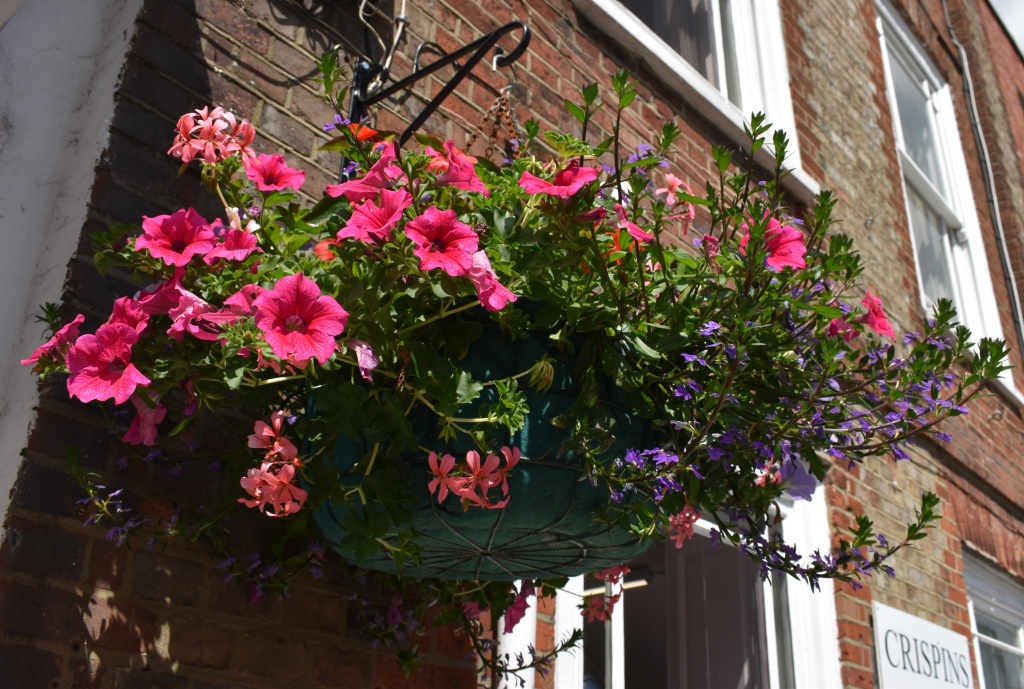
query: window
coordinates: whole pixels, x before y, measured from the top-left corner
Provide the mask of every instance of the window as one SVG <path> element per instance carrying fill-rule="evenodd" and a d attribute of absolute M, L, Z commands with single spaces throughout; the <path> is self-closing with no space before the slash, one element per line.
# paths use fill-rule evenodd
<path fill-rule="evenodd" d="M 1024 590 L 1008 577 L 969 557 L 964 557 L 964 576 L 968 594 L 975 656 L 980 659 L 980 689 L 1018 689 L 1024 686 Z"/>
<path fill-rule="evenodd" d="M 929 313 L 939 299 L 950 299 L 956 307 L 961 321 L 971 328 L 976 337 L 1001 337 L 1001 329 L 974 201 L 954 112 L 950 89 L 899 19 L 886 5 L 880 2 L 878 25 L 882 45 L 888 93 L 899 160 L 903 175 L 905 198 L 923 307 Z"/>
<path fill-rule="evenodd" d="M 764 616 L 764 592 L 756 565 L 738 550 L 725 546 L 714 549 L 708 537 L 694 536 L 681 550 L 660 542 L 632 563 L 617 613 L 622 616 L 621 640 L 612 638 L 612 663 L 608 662 L 606 635 L 610 630 L 614 638 L 614 621 L 584 624 L 584 689 L 607 687 L 607 671 L 616 672 L 615 647 L 621 643 L 622 689 L 668 689 L 729 687 L 736 689 L 769 689 Z"/>
<path fill-rule="evenodd" d="M 837 625 L 831 582 L 824 581 L 818 594 L 803 583 L 776 577 L 762 584 L 757 566 L 746 556 L 726 544 L 714 549 L 708 536 L 712 524 L 702 520 L 696 524 L 695 536 L 678 551 L 671 543 L 659 544 L 631 563 L 622 596 L 609 621 L 584 624 L 584 652 L 558 659 L 555 666 L 554 689 L 668 689 L 729 687 L 733 689 L 829 689 L 841 687 Z M 829 529 L 823 489 L 819 488 L 812 501 L 783 506 L 783 536 L 803 553 L 829 549 Z M 580 625 L 579 596 L 602 582 L 584 582 L 578 577 L 556 601 L 556 636 L 561 638 Z"/>
<path fill-rule="evenodd" d="M 791 138 L 789 164 L 791 173 L 787 180 L 788 188 L 801 202 L 809 202 L 819 191 L 818 185 L 802 171 L 790 93 L 778 0 L 572 0 L 581 14 L 603 31 L 643 59 L 666 84 L 674 88 L 697 110 L 739 145 L 747 143 L 742 125 L 753 112 L 764 112 L 775 127 L 785 129 Z M 757 160 L 769 165 L 767 151 L 758 151 Z"/>

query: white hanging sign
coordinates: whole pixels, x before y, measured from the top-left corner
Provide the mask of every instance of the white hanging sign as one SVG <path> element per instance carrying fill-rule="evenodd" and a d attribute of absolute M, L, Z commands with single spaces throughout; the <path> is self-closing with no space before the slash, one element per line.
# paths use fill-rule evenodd
<path fill-rule="evenodd" d="M 878 602 L 873 602 L 876 664 L 878 669 L 880 689 L 946 689 L 963 688 L 970 689 L 974 687 L 968 637 Z"/>

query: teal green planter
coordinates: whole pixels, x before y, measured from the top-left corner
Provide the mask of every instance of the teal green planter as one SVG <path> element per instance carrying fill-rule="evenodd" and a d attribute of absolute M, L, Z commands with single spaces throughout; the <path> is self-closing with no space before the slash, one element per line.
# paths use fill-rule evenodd
<path fill-rule="evenodd" d="M 461 364 L 479 380 L 493 380 L 524 371 L 545 354 L 556 359 L 554 381 L 549 392 L 526 391 L 530 411 L 525 426 L 504 444 L 519 448 L 523 456 L 508 478 L 510 499 L 506 507 L 492 511 L 472 506 L 465 512 L 457 495 L 439 505 L 426 487 L 431 479 L 426 456 L 407 456 L 410 477 L 414 480 L 411 526 L 421 534 L 417 542 L 423 549 L 420 567 L 407 560 L 402 573 L 413 576 L 444 579 L 509 580 L 571 576 L 617 565 L 640 555 L 646 549 L 622 529 L 599 524 L 593 519 L 596 510 L 609 502 L 609 490 L 605 484 L 593 485 L 586 477 L 583 460 L 571 451 L 558 457 L 558 447 L 571 434 L 550 424 L 552 419 L 570 408 L 578 396 L 572 373 L 572 356 L 548 350 L 537 337 L 513 342 L 502 336 L 497 326 L 489 325 Z M 630 417 L 613 403 L 617 396 L 607 380 L 603 380 L 602 403 L 616 419 L 616 442 L 604 456 L 610 462 L 623 457 L 627 449 L 655 446 L 648 421 Z M 344 558 L 366 568 L 395 573 L 393 560 L 384 551 L 361 562 L 337 547 L 347 534 L 341 525 L 351 505 L 329 504 L 314 514 L 321 532 Z M 476 448 L 470 443 L 440 443 L 427 415 L 415 422 L 421 444 L 441 454 L 452 453 L 461 463 L 467 450 Z M 366 445 L 341 436 L 328 460 L 344 473 L 368 452 Z M 482 395 L 494 394 L 489 386 Z M 465 416 L 475 416 L 467 407 Z"/>

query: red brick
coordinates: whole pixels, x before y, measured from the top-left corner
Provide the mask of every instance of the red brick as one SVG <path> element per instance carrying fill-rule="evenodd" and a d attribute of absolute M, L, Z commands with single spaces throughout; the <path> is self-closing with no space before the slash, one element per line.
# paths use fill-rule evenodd
<path fill-rule="evenodd" d="M 435 689 L 476 689 L 476 675 L 471 667 L 460 668 L 423 663 L 414 675 L 408 676 L 400 670 L 396 659 L 391 656 L 377 655 L 374 689 L 421 689 L 426 686 Z"/>

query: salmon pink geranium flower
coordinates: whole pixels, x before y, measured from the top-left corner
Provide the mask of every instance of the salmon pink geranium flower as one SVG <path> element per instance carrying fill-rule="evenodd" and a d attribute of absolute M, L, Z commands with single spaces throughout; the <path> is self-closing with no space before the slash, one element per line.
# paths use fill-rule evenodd
<path fill-rule="evenodd" d="M 309 493 L 291 483 L 295 477 L 295 467 L 292 463 L 280 465 L 271 462 L 263 462 L 259 468 L 249 469 L 246 476 L 240 480 L 241 487 L 254 499 L 239 498 L 238 501 L 249 507 L 257 507 L 262 513 L 269 505 L 273 510 L 265 513 L 272 517 L 280 517 L 299 512 Z"/>
<path fill-rule="evenodd" d="M 405 189 L 391 190 L 386 189 L 381 192 L 379 206 L 371 199 L 366 200 L 363 204 L 356 206 L 346 226 L 338 232 L 337 239 L 354 238 L 364 242 L 371 243 L 377 241 L 384 243 L 390 238 L 391 230 L 402 216 L 404 212 L 412 203 L 412 197 Z"/>
<path fill-rule="evenodd" d="M 456 460 L 454 456 L 445 453 L 438 463 L 438 457 L 435 452 L 431 452 L 428 459 L 429 468 L 435 477 L 428 484 L 428 490 L 432 496 L 436 491 L 439 505 L 449 496 L 449 491 L 456 494 L 465 487 L 466 478 L 452 475 Z"/>
<path fill-rule="evenodd" d="M 216 236 L 210 224 L 193 209 L 181 209 L 170 215 L 164 215 L 151 218 L 144 216 L 142 226 L 144 233 L 135 240 L 135 250 L 148 249 L 151 255 L 164 261 L 166 265 L 185 266 L 193 256 L 205 254 L 215 247 Z"/>
<path fill-rule="evenodd" d="M 256 309 L 254 324 L 261 330 L 274 355 L 283 360 L 307 361 L 315 357 L 321 365 L 325 364 L 337 347 L 335 337 L 343 331 L 349 315 L 334 298 L 322 294 L 316 282 L 307 278 L 301 272 L 280 279 L 271 290 L 265 290 L 252 302 Z"/>
<path fill-rule="evenodd" d="M 523 188 L 526 193 L 531 195 L 543 193 L 565 199 L 575 194 L 587 184 L 597 179 L 598 175 L 598 169 L 589 167 L 581 167 L 579 159 L 574 156 L 565 168 L 557 172 L 551 182 L 539 178 L 528 172 L 524 172 L 519 181 L 519 186 Z"/>
<path fill-rule="evenodd" d="M 67 383 L 69 394 L 85 402 L 96 400 L 102 401 L 113 398 L 117 404 L 122 404 L 130 398 L 137 386 L 147 386 L 152 382 L 131 363 L 131 346 L 138 341 L 139 335 L 132 327 L 119 323 L 101 325 L 94 335 L 82 335 L 67 351 L 67 364 L 70 374 Z"/>
<path fill-rule="evenodd" d="M 765 262 L 770 269 L 777 272 L 788 266 L 797 269 L 806 269 L 804 237 L 801 231 L 790 226 L 781 224 L 775 217 L 770 218 L 763 245 L 768 254 Z M 750 237 L 749 223 L 744 222 L 739 229 L 747 231 L 740 241 L 740 252 L 745 256 Z M 770 211 L 766 211 L 764 218 L 768 216 Z"/>
<path fill-rule="evenodd" d="M 299 190 L 305 181 L 305 171 L 289 167 L 285 163 L 283 154 L 259 154 L 257 159 L 248 161 L 245 165 L 245 170 L 248 177 L 254 183 L 260 191 L 277 191 L 289 188 Z"/>
<path fill-rule="evenodd" d="M 432 205 L 424 214 L 407 223 L 405 227 L 406 236 L 418 245 L 413 253 L 421 260 L 420 269 L 424 271 L 439 267 L 452 276 L 465 276 L 473 267 L 473 254 L 478 250 L 478 235 L 470 226 L 459 221 L 454 210 L 441 211 Z"/>
<path fill-rule="evenodd" d="M 260 420 L 255 421 L 254 434 L 248 435 L 248 447 L 255 449 L 262 449 L 266 451 L 266 459 L 270 460 L 275 456 L 289 463 L 298 457 L 298 450 L 292 442 L 282 435 L 282 427 L 286 416 L 286 412 L 279 410 L 271 414 L 271 424 L 269 425 Z"/>
<path fill-rule="evenodd" d="M 880 299 L 874 297 L 867 291 L 866 295 L 862 303 L 868 310 L 866 314 L 861 317 L 860 321 L 880 334 L 895 340 L 893 328 L 885 313 Z"/>

